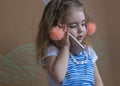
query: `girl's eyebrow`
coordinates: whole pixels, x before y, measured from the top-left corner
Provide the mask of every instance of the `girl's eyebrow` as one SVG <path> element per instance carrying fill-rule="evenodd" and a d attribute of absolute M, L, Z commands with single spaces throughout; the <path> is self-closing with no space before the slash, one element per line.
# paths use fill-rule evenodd
<path fill-rule="evenodd" d="M 72 22 L 74 23 L 70 23 L 67 25 L 77 24 L 79 22 Z"/>
<path fill-rule="evenodd" d="M 78 22 L 75 22 L 67 24 L 68 26 L 74 24 L 78 24 Z M 82 23 L 86 22 L 86 19 L 84 19 L 80 22 Z"/>
<path fill-rule="evenodd" d="M 84 23 L 82 22 L 86 22 L 86 19 L 83 19 L 81 22 Z"/>

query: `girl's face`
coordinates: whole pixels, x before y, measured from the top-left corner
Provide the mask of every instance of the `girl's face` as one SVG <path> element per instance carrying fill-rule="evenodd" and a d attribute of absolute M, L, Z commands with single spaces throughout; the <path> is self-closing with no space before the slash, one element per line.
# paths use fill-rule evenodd
<path fill-rule="evenodd" d="M 79 42 L 83 42 L 81 41 L 85 38 L 86 34 L 85 18 L 85 15 L 82 9 L 78 8 L 74 8 L 71 10 L 67 11 L 67 12 L 64 18 L 63 23 L 66 24 L 68 24 L 66 25 L 70 28 L 70 32 Z"/>

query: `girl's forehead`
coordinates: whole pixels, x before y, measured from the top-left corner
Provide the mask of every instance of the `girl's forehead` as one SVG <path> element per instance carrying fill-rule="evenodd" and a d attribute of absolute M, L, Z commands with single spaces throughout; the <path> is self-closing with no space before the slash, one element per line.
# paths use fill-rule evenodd
<path fill-rule="evenodd" d="M 83 10 L 79 9 L 73 9 L 75 10 L 71 10 L 67 12 L 66 13 L 63 19 L 63 22 L 69 24 L 67 23 L 80 22 L 84 20 L 85 20 L 85 15 Z"/>

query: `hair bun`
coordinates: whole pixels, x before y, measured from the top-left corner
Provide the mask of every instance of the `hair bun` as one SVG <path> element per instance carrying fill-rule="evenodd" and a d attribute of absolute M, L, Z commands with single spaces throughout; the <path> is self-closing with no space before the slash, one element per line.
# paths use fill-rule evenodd
<path fill-rule="evenodd" d="M 87 25 L 87 34 L 90 35 L 94 34 L 96 30 L 96 24 L 93 22 L 88 22 Z"/>
<path fill-rule="evenodd" d="M 50 33 L 50 39 L 54 40 L 55 41 L 61 40 L 64 36 L 65 33 L 64 33 L 63 29 L 57 26 L 53 27 L 52 27 L 49 33 Z"/>

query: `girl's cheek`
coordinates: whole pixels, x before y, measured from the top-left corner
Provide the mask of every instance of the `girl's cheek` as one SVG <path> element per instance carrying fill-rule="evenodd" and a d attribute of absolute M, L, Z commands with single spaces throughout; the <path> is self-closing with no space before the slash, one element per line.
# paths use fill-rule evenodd
<path fill-rule="evenodd" d="M 71 30 L 70 31 L 70 32 L 75 38 L 77 34 L 77 31 Z"/>

